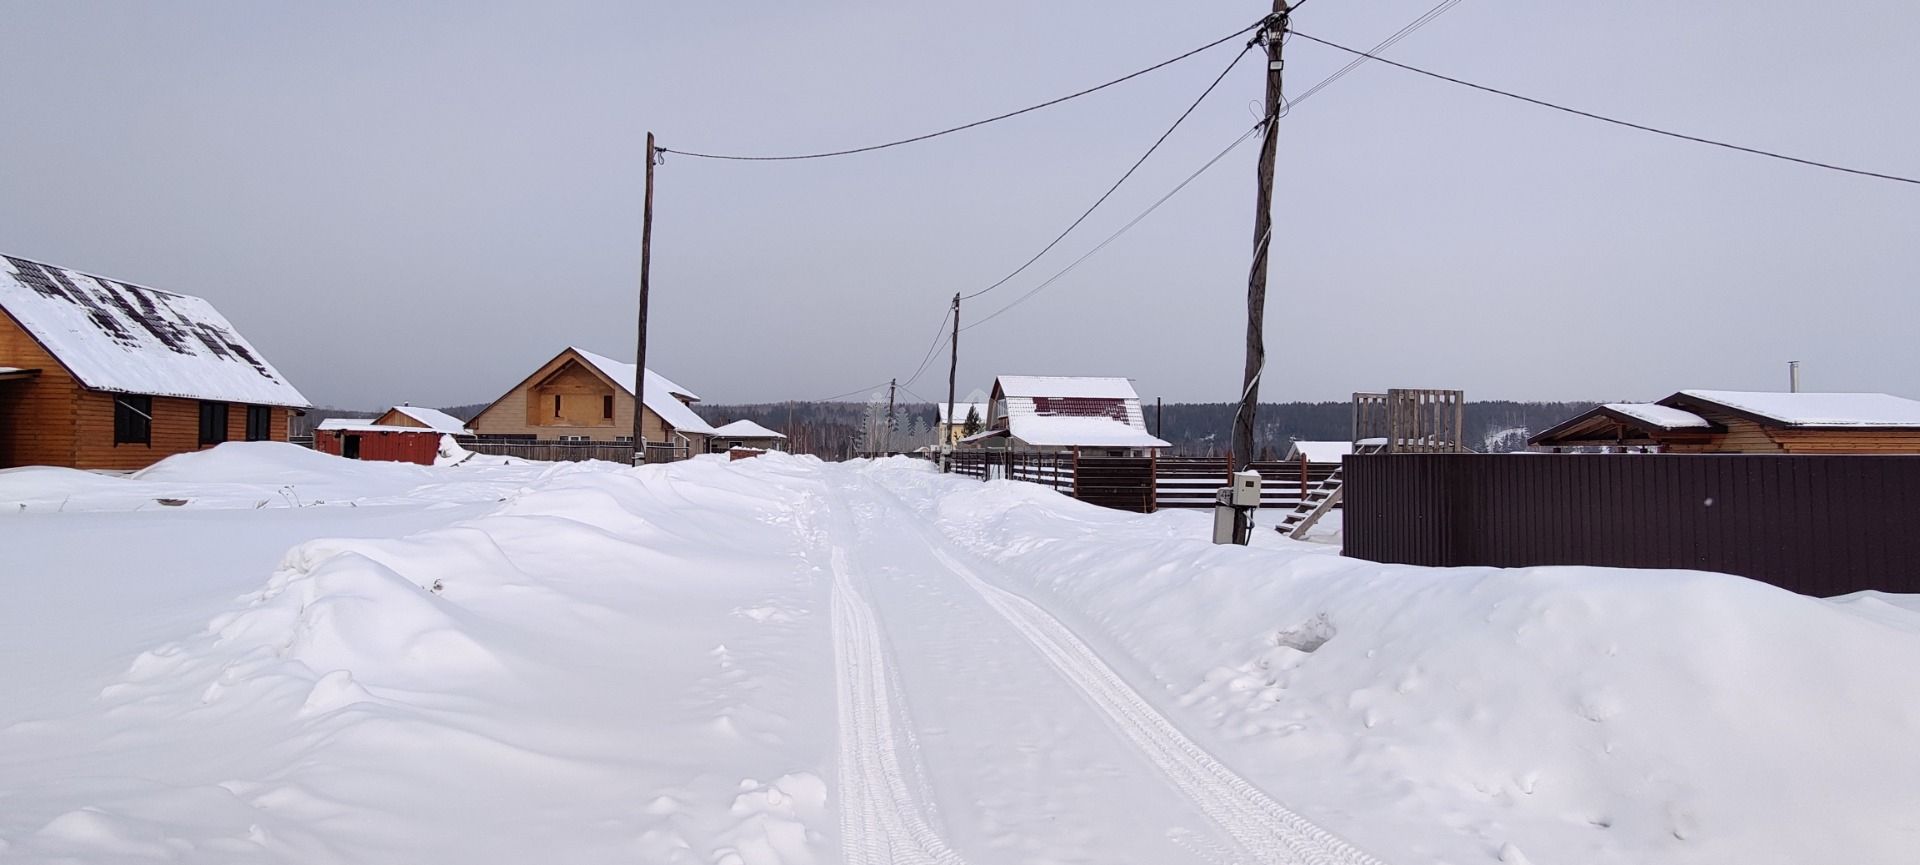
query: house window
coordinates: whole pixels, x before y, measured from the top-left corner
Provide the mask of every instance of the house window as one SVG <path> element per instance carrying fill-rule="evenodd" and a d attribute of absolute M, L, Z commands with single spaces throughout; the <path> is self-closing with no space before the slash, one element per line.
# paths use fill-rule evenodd
<path fill-rule="evenodd" d="M 556 394 L 553 398 L 553 416 L 557 418 L 561 417 L 561 395 Z"/>
<path fill-rule="evenodd" d="M 114 430 L 114 444 L 151 444 L 152 410 L 152 397 L 143 395 L 117 395 L 115 399 Z"/>
<path fill-rule="evenodd" d="M 246 441 L 264 441 L 271 440 L 271 408 L 266 406 L 251 405 L 247 407 L 246 436 Z"/>
<path fill-rule="evenodd" d="M 199 406 L 199 446 L 215 445 L 228 441 L 229 406 L 226 402 L 218 402 L 202 401 Z"/>
<path fill-rule="evenodd" d="M 611 395 L 603 395 L 603 419 L 611 419 L 614 417 L 614 397 Z"/>
<path fill-rule="evenodd" d="M 626 443 L 631 444 L 633 440 L 632 435 L 618 435 L 613 438 L 616 443 Z"/>
<path fill-rule="evenodd" d="M 559 435 L 558 440 L 562 442 L 585 442 L 589 441 L 589 437 L 584 435 Z"/>

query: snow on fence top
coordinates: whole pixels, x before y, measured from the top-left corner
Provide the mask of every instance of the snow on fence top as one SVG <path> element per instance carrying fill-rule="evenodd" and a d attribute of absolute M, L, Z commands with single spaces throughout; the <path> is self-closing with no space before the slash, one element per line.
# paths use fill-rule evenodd
<path fill-rule="evenodd" d="M 1001 393 L 1007 397 L 1050 397 L 1137 400 L 1138 396 L 1127 378 L 1119 377 L 1021 376 L 1017 375 L 1001 375 L 997 379 Z"/>
<path fill-rule="evenodd" d="M 741 419 L 722 426 L 715 430 L 715 435 L 723 437 L 756 438 L 787 438 L 784 434 L 767 428 L 751 420 Z"/>
<path fill-rule="evenodd" d="M 138 286 L 7 255 L 0 273 L 0 306 L 85 386 L 93 390 L 306 408 L 311 403 L 296 389 L 204 299 Z"/>
<path fill-rule="evenodd" d="M 1920 402 L 1881 393 L 1799 393 L 1684 390 L 1678 395 L 1791 426 L 1886 428 L 1920 428 Z"/>
<path fill-rule="evenodd" d="M 1632 419 L 1656 427 L 1669 430 L 1697 428 L 1711 428 L 1711 422 L 1691 412 L 1662 405 L 1647 403 L 1616 403 L 1605 404 L 1605 408 Z"/>
<path fill-rule="evenodd" d="M 716 431 L 679 399 L 698 401 L 697 395 L 649 369 L 646 373 L 644 401 L 646 407 L 651 410 L 677 431 L 712 434 Z M 622 362 L 571 346 L 574 352 L 597 368 L 617 385 L 632 394 L 635 380 L 636 365 Z"/>

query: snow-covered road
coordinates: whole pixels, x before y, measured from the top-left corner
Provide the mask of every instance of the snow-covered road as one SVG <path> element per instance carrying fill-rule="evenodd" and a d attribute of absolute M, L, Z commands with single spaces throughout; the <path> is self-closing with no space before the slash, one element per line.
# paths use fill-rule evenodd
<path fill-rule="evenodd" d="M 856 556 L 834 546 L 836 605 L 855 609 L 846 635 L 872 644 L 873 667 L 887 667 L 861 587 L 887 580 L 903 638 L 911 638 L 918 674 L 896 688 L 863 687 L 877 715 L 901 720 L 905 742 L 920 741 L 898 694 L 928 690 L 977 704 L 986 699 L 1011 711 L 962 716 L 968 723 L 937 728 L 962 753 L 994 748 L 1047 761 L 1011 785 L 1007 759 L 953 761 L 931 778 L 931 785 L 1000 790 L 999 795 L 975 802 L 962 823 L 997 827 L 983 842 L 1047 861 L 1260 863 L 1264 865 L 1355 865 L 1378 862 L 1280 805 L 1195 744 L 1054 617 L 1021 596 L 993 585 L 920 514 L 869 478 L 850 473 L 835 480 L 832 507 Z M 930 818 L 914 807 L 911 836 L 875 845 L 867 828 L 843 819 L 843 843 L 853 850 L 927 850 L 924 857 L 848 856 L 849 861 L 957 862 L 929 827 Z M 901 780 L 893 741 L 883 743 L 896 802 L 925 800 Z M 842 773 L 843 809 L 863 810 L 867 779 Z M 873 745 L 843 737 L 842 767 L 882 761 L 860 753 Z M 1036 715 L 1046 721 L 1036 729 L 1020 722 Z M 937 608 L 924 609 L 924 599 L 937 599 Z"/>
<path fill-rule="evenodd" d="M 1032 485 L 945 477 L 910 459 L 836 465 L 781 456 L 630 469 L 604 465 L 375 466 L 257 442 L 174 459 L 130 480 L 36 468 L 0 475 L 0 863 L 703 863 L 707 865 L 1237 863 L 1904 863 L 1920 857 L 1920 602 L 1891 595 L 1812 600 L 1722 575 L 1565 568 L 1439 570 L 1375 565 L 1262 533 L 1252 549 L 1210 546 L 1205 514 L 1132 515 L 1091 507 Z"/>

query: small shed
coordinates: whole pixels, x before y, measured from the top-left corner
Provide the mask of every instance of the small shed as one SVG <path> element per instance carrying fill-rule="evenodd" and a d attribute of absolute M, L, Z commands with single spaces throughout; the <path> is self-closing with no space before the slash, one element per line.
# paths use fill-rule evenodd
<path fill-rule="evenodd" d="M 717 427 L 710 439 L 712 451 L 717 453 L 739 448 L 762 451 L 785 449 L 786 436 L 750 420 L 742 419 Z"/>
<path fill-rule="evenodd" d="M 1555 451 L 1576 448 L 1683 453 L 1818 453 L 1837 454 L 1920 453 L 1920 402 L 1882 393 L 1797 393 L 1684 390 L 1653 403 L 1609 403 L 1597 407 L 1528 439 L 1533 450 Z"/>
<path fill-rule="evenodd" d="M 472 432 L 458 419 L 437 410 L 403 405 L 393 408 L 376 419 L 337 418 L 324 421 L 315 429 L 314 450 L 350 459 L 405 462 L 431 466 L 436 462 L 444 436 L 471 436 Z"/>

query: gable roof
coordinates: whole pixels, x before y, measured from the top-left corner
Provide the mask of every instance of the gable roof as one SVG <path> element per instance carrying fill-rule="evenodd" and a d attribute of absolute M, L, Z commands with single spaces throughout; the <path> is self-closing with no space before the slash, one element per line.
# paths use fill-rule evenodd
<path fill-rule="evenodd" d="M 103 391 L 303 408 L 312 405 L 205 299 L 130 284 L 7 255 L 0 271 L 0 306 L 87 388 Z"/>
<path fill-rule="evenodd" d="M 622 362 L 576 347 L 570 347 L 574 352 L 594 366 L 604 375 L 629 393 L 633 393 L 635 364 Z M 646 390 L 649 394 L 665 393 L 696 402 L 701 399 L 697 395 L 649 369 L 646 374 Z M 648 401 L 648 405 L 651 409 L 654 405 Z"/>
<path fill-rule="evenodd" d="M 398 413 L 420 423 L 427 429 L 447 434 L 460 435 L 473 435 L 472 431 L 459 419 L 435 409 L 403 405 L 393 407 L 388 414 Z"/>
<path fill-rule="evenodd" d="M 685 403 L 679 397 L 697 401 L 698 397 L 691 392 L 649 369 L 646 373 L 644 401 L 645 406 L 676 431 L 709 434 L 714 433 L 714 429 Z M 569 347 L 566 351 L 571 351 L 611 382 L 632 395 L 635 379 L 636 365 L 622 362 L 574 347 Z"/>
<path fill-rule="evenodd" d="M 1662 405 L 1678 408 L 1717 408 L 1765 425 L 1805 428 L 1843 428 L 1920 429 L 1920 402 L 1881 393 L 1799 393 L 1684 390 L 1659 401 Z"/>
<path fill-rule="evenodd" d="M 996 388 L 1004 397 L 1051 397 L 1137 400 L 1138 396 L 1128 379 L 1120 377 L 1023 376 L 1015 375 L 1003 375 L 996 378 Z"/>
<path fill-rule="evenodd" d="M 1609 403 L 1599 407 L 1610 413 L 1644 426 L 1666 430 L 1691 429 L 1711 429 L 1714 425 L 1706 419 L 1687 411 L 1655 403 Z"/>
<path fill-rule="evenodd" d="M 983 424 L 989 414 L 988 403 L 956 402 L 953 406 L 953 411 L 963 425 L 968 415 L 970 410 L 977 410 Z M 936 419 L 937 423 L 948 423 L 948 404 L 944 402 L 936 403 L 937 414 Z"/>
<path fill-rule="evenodd" d="M 751 420 L 741 419 L 722 426 L 715 430 L 715 435 L 722 437 L 757 438 L 787 438 L 784 434 L 767 428 Z"/>

